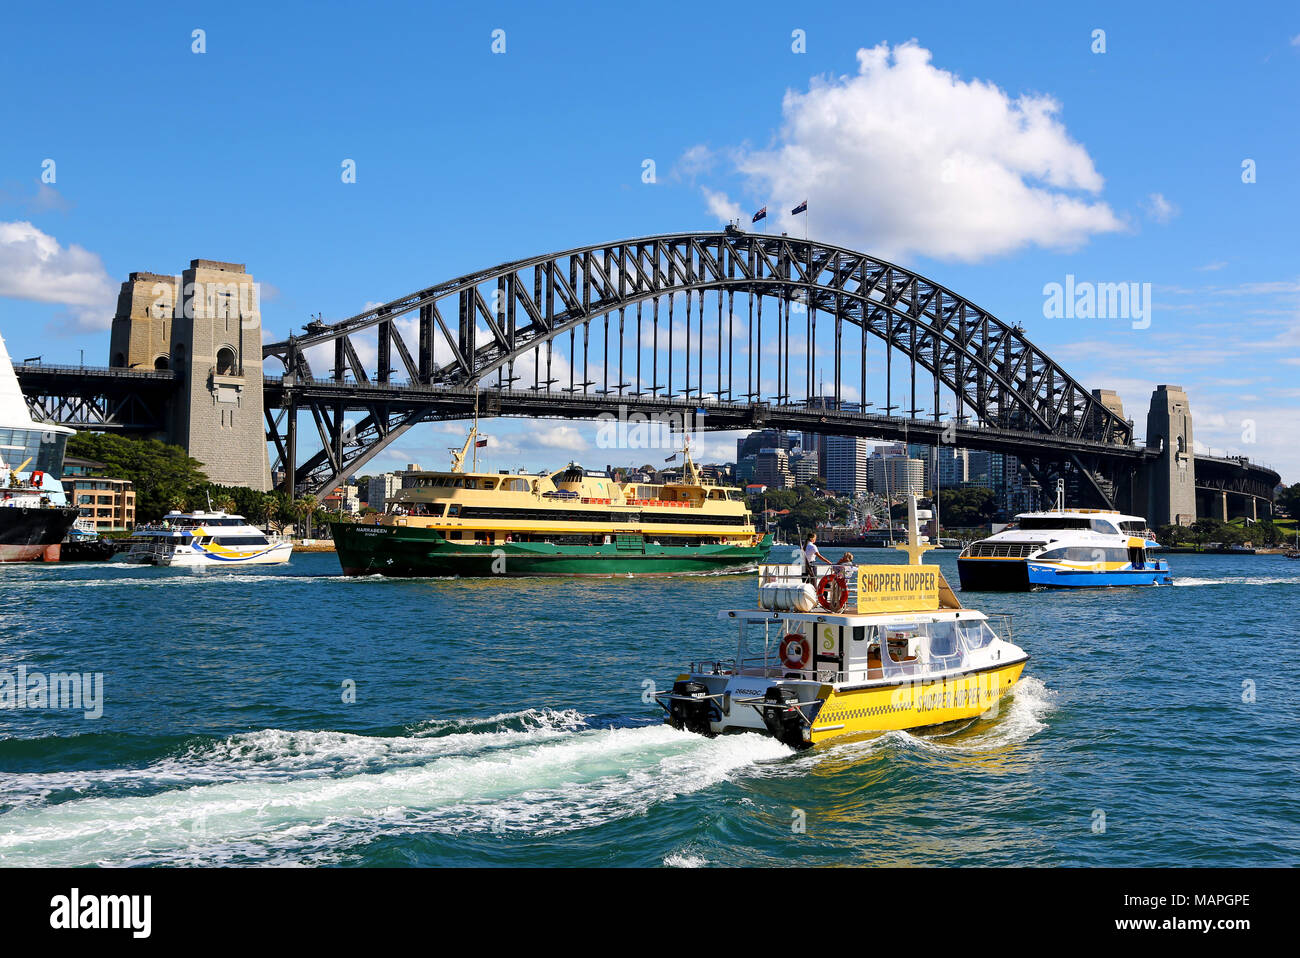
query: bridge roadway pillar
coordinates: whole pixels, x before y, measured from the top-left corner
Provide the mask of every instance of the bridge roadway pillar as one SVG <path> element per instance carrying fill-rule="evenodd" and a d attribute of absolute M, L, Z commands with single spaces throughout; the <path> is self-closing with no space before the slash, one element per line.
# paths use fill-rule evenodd
<path fill-rule="evenodd" d="M 1153 528 L 1165 524 L 1189 525 L 1196 517 L 1195 472 L 1192 421 L 1188 399 L 1182 387 L 1174 385 L 1159 385 L 1153 393 L 1147 421 L 1146 441 L 1148 448 L 1160 449 L 1159 458 L 1143 467 L 1138 484 L 1139 514 L 1144 515 Z"/>
<path fill-rule="evenodd" d="M 123 285 L 111 335 L 110 365 L 117 367 L 172 368 L 182 379 L 168 414 L 167 441 L 180 445 L 201 464 L 210 482 L 267 490 L 271 486 L 263 410 L 262 337 L 258 288 L 243 265 L 198 259 L 178 277 L 133 272 Z"/>

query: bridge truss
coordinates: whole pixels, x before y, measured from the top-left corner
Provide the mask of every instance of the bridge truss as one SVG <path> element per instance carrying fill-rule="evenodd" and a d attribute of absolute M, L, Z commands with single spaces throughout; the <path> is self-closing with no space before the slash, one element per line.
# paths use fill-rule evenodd
<path fill-rule="evenodd" d="M 858 434 L 866 418 L 886 420 L 876 437 L 938 431 L 945 416 L 958 427 L 980 429 L 975 448 L 1034 437 L 1022 459 L 1045 479 L 1056 470 L 1070 471 L 1102 503 L 1112 498 L 1105 464 L 1134 455 L 1131 423 L 1112 412 L 1014 326 L 920 274 L 862 253 L 807 240 L 732 230 L 637 238 L 511 262 L 422 289 L 334 324 L 311 323 L 302 335 L 264 346 L 264 358 L 280 360 L 284 375 L 268 379 L 268 437 L 298 488 L 329 490 L 420 421 L 466 416 L 464 396 L 478 396 L 483 414 L 587 417 L 628 407 L 704 407 L 707 428 L 743 428 L 733 410 L 749 409 L 748 420 L 777 425 L 813 408 L 826 434 Z M 298 412 L 309 413 L 322 447 L 298 465 Z M 329 372 L 317 379 L 312 364 Z"/>

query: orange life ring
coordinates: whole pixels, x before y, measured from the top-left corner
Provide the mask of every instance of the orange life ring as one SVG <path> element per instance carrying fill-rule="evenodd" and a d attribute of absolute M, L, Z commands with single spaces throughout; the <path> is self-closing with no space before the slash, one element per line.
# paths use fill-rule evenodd
<path fill-rule="evenodd" d="M 43 486 L 44 473 L 40 470 L 31 472 L 31 482 L 34 487 L 38 488 L 42 488 Z"/>
<path fill-rule="evenodd" d="M 806 668 L 811 658 L 812 650 L 811 642 L 803 635 L 799 633 L 790 633 L 785 636 L 781 643 L 779 653 L 783 663 L 789 670 L 800 670 Z"/>
<path fill-rule="evenodd" d="M 841 611 L 847 602 L 848 594 L 847 582 L 845 576 L 841 573 L 837 571 L 824 575 L 818 584 L 817 590 L 818 600 L 822 607 L 833 613 Z"/>

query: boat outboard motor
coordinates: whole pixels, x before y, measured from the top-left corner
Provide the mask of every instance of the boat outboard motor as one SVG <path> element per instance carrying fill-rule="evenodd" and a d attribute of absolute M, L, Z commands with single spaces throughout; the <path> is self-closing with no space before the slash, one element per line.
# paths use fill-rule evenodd
<path fill-rule="evenodd" d="M 763 720 L 769 732 L 782 743 L 794 748 L 803 748 L 810 744 L 804 737 L 805 722 L 801 713 L 795 705 L 799 700 L 798 693 L 788 686 L 770 686 L 765 693 L 762 709 Z"/>
<path fill-rule="evenodd" d="M 680 680 L 674 683 L 669 709 L 669 723 L 672 727 L 711 737 L 714 735 L 710 725 L 714 710 L 708 687 L 705 683 L 692 680 Z"/>

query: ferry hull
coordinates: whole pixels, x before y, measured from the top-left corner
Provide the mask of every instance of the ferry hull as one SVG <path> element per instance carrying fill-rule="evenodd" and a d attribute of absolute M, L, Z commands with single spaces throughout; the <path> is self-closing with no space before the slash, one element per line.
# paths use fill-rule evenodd
<path fill-rule="evenodd" d="M 962 675 L 942 677 L 889 687 L 843 688 L 832 691 L 814 720 L 811 730 L 811 745 L 849 734 L 925 728 L 978 717 L 997 705 L 1019 679 L 1028 659 L 1021 659 L 1012 663 Z"/>
<path fill-rule="evenodd" d="M 1107 588 L 1128 586 L 1172 585 L 1172 577 L 1167 562 L 1162 560 L 1146 563 L 1143 568 L 1075 568 L 1020 559 L 984 559 L 960 558 L 957 564 L 962 591 L 1025 591 L 1044 588 Z"/>
<path fill-rule="evenodd" d="M 958 558 L 957 563 L 960 587 L 964 591 L 1029 591 L 1032 587 L 1028 574 L 1027 564 L 1024 560 L 1001 559 L 980 559 Z"/>
<path fill-rule="evenodd" d="M 61 543 L 79 516 L 79 510 L 73 507 L 35 508 L 8 507 L 0 509 L 0 562 L 60 561 Z"/>
<path fill-rule="evenodd" d="M 634 551 L 613 544 L 594 546 L 556 545 L 538 542 L 491 545 L 471 545 L 448 540 L 437 532 L 407 527 L 337 523 L 333 525 L 334 542 L 344 574 L 354 576 L 381 574 L 396 577 L 497 577 L 663 575 L 699 574 L 752 567 L 764 558 L 772 546 L 769 536 L 753 547 L 721 545 L 683 546 L 658 546 L 648 541 Z"/>

